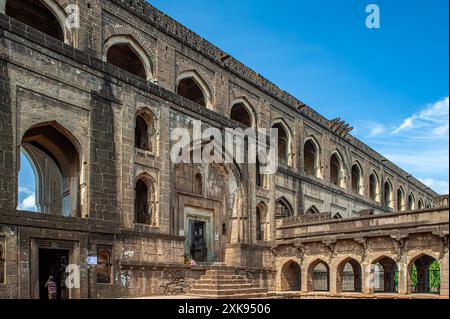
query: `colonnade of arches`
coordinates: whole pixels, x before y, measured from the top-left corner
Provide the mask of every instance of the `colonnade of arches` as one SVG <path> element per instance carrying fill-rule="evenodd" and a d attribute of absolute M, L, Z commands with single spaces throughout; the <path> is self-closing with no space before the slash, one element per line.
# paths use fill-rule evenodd
<path fill-rule="evenodd" d="M 406 277 L 407 287 L 407 294 L 440 294 L 442 274 L 440 263 L 434 258 L 425 254 L 420 254 L 411 260 L 401 274 L 397 262 L 387 256 L 382 256 L 372 261 L 370 265 L 363 267 L 361 263 L 352 257 L 345 258 L 338 263 L 331 266 L 323 259 L 318 258 L 306 265 L 301 265 L 293 259 L 287 261 L 280 267 L 278 290 L 284 292 L 325 292 L 348 293 L 385 293 L 394 294 L 399 293 L 400 276 Z M 302 267 L 306 267 L 304 272 Z M 304 279 L 306 283 L 302 284 Z"/>

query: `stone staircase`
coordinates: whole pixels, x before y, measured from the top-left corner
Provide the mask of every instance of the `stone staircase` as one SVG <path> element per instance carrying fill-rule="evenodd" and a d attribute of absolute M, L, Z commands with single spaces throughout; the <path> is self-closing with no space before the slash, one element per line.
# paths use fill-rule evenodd
<path fill-rule="evenodd" d="M 253 281 L 248 279 L 244 276 L 236 274 L 236 270 L 230 269 L 217 269 L 215 270 L 207 270 L 205 275 L 202 276 L 193 286 L 189 291 L 188 295 L 203 298 L 226 299 L 240 299 L 263 298 L 271 297 L 272 294 L 268 293 L 268 290 L 264 288 L 260 288 Z"/>

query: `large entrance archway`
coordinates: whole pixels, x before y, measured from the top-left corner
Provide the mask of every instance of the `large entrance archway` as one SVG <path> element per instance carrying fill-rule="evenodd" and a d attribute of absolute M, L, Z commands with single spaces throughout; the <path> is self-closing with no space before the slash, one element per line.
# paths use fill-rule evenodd
<path fill-rule="evenodd" d="M 396 262 L 392 259 L 388 257 L 384 256 L 379 258 L 372 263 L 373 281 L 373 291 L 376 293 L 398 293 L 398 270 Z"/>
<path fill-rule="evenodd" d="M 360 264 L 356 260 L 349 258 L 340 263 L 337 269 L 337 292 L 362 292 L 362 272 Z"/>
<path fill-rule="evenodd" d="M 408 267 L 408 274 L 409 288 L 411 293 L 426 294 L 440 294 L 441 280 L 441 270 L 439 262 L 434 258 L 430 256 L 426 255 L 421 255 L 416 258 L 412 261 Z"/>

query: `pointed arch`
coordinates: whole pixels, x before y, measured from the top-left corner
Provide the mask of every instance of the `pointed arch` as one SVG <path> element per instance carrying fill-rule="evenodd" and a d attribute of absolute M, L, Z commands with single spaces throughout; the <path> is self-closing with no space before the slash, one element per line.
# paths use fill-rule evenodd
<path fill-rule="evenodd" d="M 135 119 L 135 148 L 145 151 L 153 152 L 155 147 L 156 125 L 156 118 L 154 114 L 149 108 L 143 108 L 136 112 Z"/>
<path fill-rule="evenodd" d="M 123 34 L 118 34 L 112 36 L 105 41 L 103 48 L 103 61 L 110 63 L 130 73 L 143 78 L 148 81 L 154 81 L 153 69 L 153 65 L 151 60 L 146 52 L 133 37 L 134 36 Z"/>
<path fill-rule="evenodd" d="M 27 154 L 34 171 L 36 180 L 36 206 L 41 213 L 61 215 L 68 217 L 79 217 L 81 208 L 80 199 L 81 160 L 82 150 L 80 145 L 72 134 L 55 121 L 37 124 L 33 126 L 26 131 L 22 137 L 21 148 L 25 150 Z"/>
<path fill-rule="evenodd" d="M 397 211 L 403 211 L 406 209 L 405 198 L 405 193 L 402 187 L 400 186 L 397 191 Z"/>
<path fill-rule="evenodd" d="M 70 44 L 70 33 L 65 26 L 66 16 L 65 12 L 55 0 L 35 0 L 31 1 L 27 0 L 7 0 L 4 13 L 9 16 L 58 40 L 65 43 Z"/>
<path fill-rule="evenodd" d="M 362 270 L 361 266 L 359 262 L 352 258 L 348 258 L 339 263 L 337 270 L 337 292 L 362 292 Z"/>
<path fill-rule="evenodd" d="M 333 219 L 335 220 L 339 220 L 343 219 L 342 215 L 340 213 L 336 213 L 335 215 L 334 213 Z"/>
<path fill-rule="evenodd" d="M 179 75 L 176 81 L 176 93 L 204 107 L 211 108 L 212 104 L 212 96 L 210 88 L 200 75 L 195 71 L 185 71 Z"/>
<path fill-rule="evenodd" d="M 256 208 L 256 240 L 259 241 L 264 241 L 268 240 L 269 223 L 268 220 L 268 208 L 266 204 L 262 201 L 260 202 L 259 202 Z"/>
<path fill-rule="evenodd" d="M 377 258 L 373 261 L 371 265 L 372 271 L 371 271 L 373 278 L 374 285 L 373 289 L 375 293 L 398 293 L 398 270 L 397 263 L 391 258 L 383 255 Z"/>
<path fill-rule="evenodd" d="M 135 185 L 135 192 L 134 219 L 136 224 L 147 225 L 154 227 L 158 227 L 158 218 L 157 209 L 158 205 L 157 200 L 157 194 L 156 183 L 154 179 L 150 174 L 146 173 L 142 173 L 136 178 Z"/>
<path fill-rule="evenodd" d="M 289 201 L 284 197 L 281 197 L 276 201 L 275 206 L 275 217 L 278 218 L 283 218 L 290 217 L 294 216 L 294 212 L 293 207 Z"/>
<path fill-rule="evenodd" d="M 256 114 L 254 110 L 251 106 L 247 99 L 243 98 L 239 98 L 235 100 L 231 103 L 230 118 L 248 127 L 255 128 L 257 127 Z"/>
<path fill-rule="evenodd" d="M 327 263 L 321 259 L 317 259 L 308 266 L 308 292 L 314 291 L 318 292 L 322 292 L 329 291 L 330 287 L 330 269 Z"/>
<path fill-rule="evenodd" d="M 305 174 L 314 177 L 321 178 L 321 150 L 319 144 L 313 136 L 311 136 L 305 140 L 303 151 L 303 157 L 304 168 Z"/>
<path fill-rule="evenodd" d="M 305 215 L 313 215 L 320 214 L 320 212 L 316 206 L 314 205 L 312 206 L 306 211 Z"/>
<path fill-rule="evenodd" d="M 440 264 L 437 259 L 425 253 L 421 253 L 412 259 L 407 268 L 408 291 L 411 293 L 432 294 L 440 294 L 442 274 L 441 273 L 442 268 Z"/>
<path fill-rule="evenodd" d="M 287 164 L 288 166 L 292 166 L 292 158 L 293 154 L 292 143 L 292 133 L 287 124 L 284 120 L 280 118 L 274 121 L 272 125 L 272 129 L 278 129 L 278 157 L 281 162 Z"/>
<path fill-rule="evenodd" d="M 412 193 L 411 192 L 408 196 L 407 210 L 410 211 L 415 210 L 416 207 L 414 194 Z"/>
<path fill-rule="evenodd" d="M 418 203 L 418 209 L 421 210 L 425 208 L 425 206 L 423 198 L 420 197 Z"/>
<path fill-rule="evenodd" d="M 384 204 L 388 209 L 393 210 L 394 210 L 394 193 L 392 184 L 389 178 L 387 178 L 384 185 Z"/>
<path fill-rule="evenodd" d="M 369 177 L 369 197 L 372 201 L 379 202 L 380 202 L 380 181 L 378 176 L 376 172 L 374 170 Z"/>
<path fill-rule="evenodd" d="M 345 168 L 345 164 L 343 160 L 343 158 L 338 150 L 336 150 L 331 154 L 330 159 L 330 164 L 329 162 L 330 170 L 330 182 L 334 185 L 343 188 L 345 188 L 346 172 Z"/>
<path fill-rule="evenodd" d="M 299 264 L 293 260 L 289 260 L 282 266 L 281 273 L 281 291 L 301 291 L 301 268 Z"/>
<path fill-rule="evenodd" d="M 362 167 L 359 162 L 360 161 L 355 161 L 355 163 L 353 164 L 351 173 L 352 177 L 352 190 L 354 194 L 363 195 L 364 191 L 364 186 L 363 188 L 364 182 L 364 176 Z"/>

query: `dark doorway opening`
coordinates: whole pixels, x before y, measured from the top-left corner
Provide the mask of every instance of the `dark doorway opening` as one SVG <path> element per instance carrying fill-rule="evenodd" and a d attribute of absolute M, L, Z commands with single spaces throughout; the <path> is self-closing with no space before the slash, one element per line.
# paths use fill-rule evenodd
<path fill-rule="evenodd" d="M 206 235 L 205 237 L 206 223 L 201 221 L 190 220 L 190 225 L 191 245 L 190 249 L 191 259 L 198 262 L 206 262 L 207 260 Z"/>
<path fill-rule="evenodd" d="M 57 288 L 57 294 L 56 299 L 68 299 L 68 291 L 65 285 L 66 273 L 65 271 L 68 264 L 69 250 L 43 249 L 39 249 L 39 298 L 41 299 L 48 300 L 48 293 L 47 289 L 45 285 L 49 278 L 49 276 L 53 276 L 55 280 Z"/>

